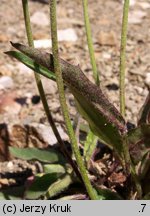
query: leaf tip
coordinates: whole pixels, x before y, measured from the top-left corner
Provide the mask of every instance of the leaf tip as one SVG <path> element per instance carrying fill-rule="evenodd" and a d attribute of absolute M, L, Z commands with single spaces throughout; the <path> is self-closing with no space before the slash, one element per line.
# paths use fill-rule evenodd
<path fill-rule="evenodd" d="M 11 41 L 10 40 L 10 44 L 15 48 L 18 49 L 19 48 L 21 44 L 19 43 L 15 43 Z"/>

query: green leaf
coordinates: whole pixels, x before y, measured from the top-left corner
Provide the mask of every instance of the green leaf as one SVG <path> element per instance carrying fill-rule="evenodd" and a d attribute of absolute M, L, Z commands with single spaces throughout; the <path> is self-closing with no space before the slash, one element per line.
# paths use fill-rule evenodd
<path fill-rule="evenodd" d="M 98 137 L 96 136 L 90 131 L 87 136 L 86 139 L 86 140 L 84 144 L 84 156 L 86 163 L 87 161 L 87 164 L 90 159 L 93 153 L 93 152 L 96 147 L 97 141 L 98 141 Z"/>
<path fill-rule="evenodd" d="M 55 163 L 56 163 L 60 162 L 61 164 L 66 162 L 63 156 L 58 152 L 52 149 L 45 150 L 41 149 L 33 148 L 23 148 L 13 147 L 9 147 L 10 151 L 11 154 L 16 157 L 25 160 L 38 160 L 42 162 Z"/>
<path fill-rule="evenodd" d="M 116 125 L 109 121 L 108 121 L 107 117 L 97 110 L 97 107 L 93 105 L 95 104 L 89 103 L 89 100 L 88 100 L 80 94 L 77 90 L 75 91 L 72 90 L 73 95 L 74 95 L 77 107 L 82 116 L 86 119 L 89 124 L 91 130 L 95 135 L 99 137 L 100 141 L 101 140 L 111 148 L 113 147 L 116 151 L 120 157 L 123 157 L 122 152 L 123 154 L 122 138 L 121 134 L 116 126 Z"/>
<path fill-rule="evenodd" d="M 90 131 L 89 126 L 88 125 L 81 122 L 80 125 L 80 131 L 84 132 L 85 133 L 89 133 Z"/>
<path fill-rule="evenodd" d="M 68 173 L 68 174 L 63 175 L 63 176 L 50 186 L 47 191 L 45 197 L 47 199 L 49 199 L 61 193 L 66 190 L 69 186 L 71 184 L 75 181 L 75 179 L 73 175 Z"/>
<path fill-rule="evenodd" d="M 100 200 L 122 200 L 122 199 L 118 193 L 117 195 L 117 193 L 112 191 L 109 189 L 96 189 L 99 199 Z"/>
<path fill-rule="evenodd" d="M 36 72 L 50 79 L 55 81 L 56 79 L 56 77 L 54 73 L 49 71 L 48 69 L 43 66 L 40 66 L 42 65 L 36 63 L 35 60 L 33 60 L 24 54 L 16 51 L 9 51 L 4 53 L 12 57 L 13 57 L 18 60 L 31 69 Z"/>
<path fill-rule="evenodd" d="M 59 164 L 45 164 L 47 165 L 43 165 L 44 173 L 57 173 L 62 174 L 66 173 L 66 167 L 63 166 Z"/>
<path fill-rule="evenodd" d="M 75 66 L 68 63 L 61 59 L 60 60 L 62 75 L 65 83 L 70 89 L 75 98 L 77 105 L 78 109 L 81 114 L 88 122 L 91 129 L 93 133 L 106 143 L 112 148 L 113 147 L 120 157 L 123 158 L 122 134 L 125 134 L 127 130 L 124 118 L 121 115 L 115 107 L 108 100 L 103 93 L 101 89 L 88 80 L 79 67 L 80 66 Z M 51 71 L 52 74 L 54 71 L 53 57 L 51 54 L 35 49 L 16 43 L 11 43 L 14 47 L 22 52 L 29 57 L 35 60 L 36 64 L 39 64 Z M 43 75 L 51 79 L 51 75 L 48 74 L 51 72 L 45 71 L 38 71 Z M 12 53 L 8 52 L 6 54 L 12 55 Z"/>
<path fill-rule="evenodd" d="M 68 167 L 66 163 L 64 166 L 63 166 L 59 164 L 44 164 L 43 167 L 43 173 L 45 174 L 49 174 L 47 173 L 52 174 L 56 174 L 58 178 L 63 174 L 67 174 L 68 171 L 72 170 L 69 166 Z"/>
<path fill-rule="evenodd" d="M 150 122 L 150 90 L 149 93 L 145 101 L 145 102 L 140 111 L 140 116 L 138 121 L 138 125 L 141 125 L 146 123 L 149 124 Z"/>
<path fill-rule="evenodd" d="M 54 173 L 50 174 L 46 174 L 40 177 L 41 176 L 36 176 L 36 179 L 35 180 L 26 192 L 25 198 L 26 197 L 28 199 L 37 199 L 41 196 L 45 194 L 49 187 L 51 185 L 56 181 L 57 181 L 58 178 L 57 173 Z"/>
<path fill-rule="evenodd" d="M 129 131 L 127 135 L 129 147 L 130 152 L 132 160 L 136 164 L 140 161 L 142 161 L 142 159 L 146 153 L 147 154 L 150 150 L 150 125 L 144 124 L 136 128 Z"/>

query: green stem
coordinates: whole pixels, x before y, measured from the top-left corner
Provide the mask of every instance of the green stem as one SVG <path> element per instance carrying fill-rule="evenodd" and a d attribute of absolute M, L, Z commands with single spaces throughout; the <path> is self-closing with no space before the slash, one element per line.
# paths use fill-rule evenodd
<path fill-rule="evenodd" d="M 100 82 L 98 73 L 97 68 L 94 52 L 94 50 L 92 38 L 91 28 L 89 19 L 88 8 L 88 0 L 82 0 L 83 8 L 84 19 L 86 34 L 88 46 L 90 58 L 91 64 L 92 66 L 93 76 L 96 84 L 99 86 Z M 94 148 L 96 142 L 96 137 L 91 130 L 90 130 L 88 134 L 87 133 L 87 137 L 84 144 L 84 151 L 87 147 L 87 146 L 91 145 L 91 143 L 95 144 L 92 146 Z M 85 155 L 85 157 L 86 159 L 86 156 L 90 156 L 89 155 Z M 89 143 L 89 139 L 90 137 L 90 141 Z M 92 155 L 92 152 L 91 153 Z"/>
<path fill-rule="evenodd" d="M 70 119 L 67 106 L 66 101 L 64 90 L 64 86 L 63 82 L 62 73 L 60 66 L 58 51 L 58 47 L 57 30 L 56 10 L 56 0 L 50 0 L 50 15 L 51 27 L 52 47 L 52 51 L 54 59 L 54 68 L 56 76 L 56 80 L 58 88 L 59 95 L 60 101 L 61 106 L 65 122 L 68 133 L 72 147 L 74 153 L 76 158 L 77 163 L 81 173 L 82 178 L 90 198 L 94 200 L 97 199 L 97 196 L 94 190 L 93 189 L 87 174 L 86 169 L 83 162 L 82 158 L 79 151 L 77 141 L 75 136 L 74 133 Z"/>
<path fill-rule="evenodd" d="M 129 10 L 130 0 L 124 0 L 123 14 L 122 23 L 121 43 L 120 60 L 120 111 L 123 117 L 124 115 L 125 117 L 125 79 L 126 61 L 126 52 L 127 36 L 128 18 Z M 133 179 L 137 190 L 138 196 L 140 199 L 141 197 L 142 191 L 140 183 L 133 164 L 130 157 L 127 139 L 126 135 L 123 139 L 123 148 L 126 165 L 126 170 L 131 172 L 131 175 Z"/>
<path fill-rule="evenodd" d="M 90 57 L 93 73 L 93 76 L 97 85 L 101 84 L 100 83 L 100 82 L 97 69 L 95 57 L 94 52 L 93 44 L 92 40 L 92 36 L 90 24 L 88 12 L 88 0 L 82 0 L 83 7 L 84 19 L 85 26 L 87 39 L 88 46 Z"/>
<path fill-rule="evenodd" d="M 121 42 L 120 59 L 120 111 L 123 116 L 125 116 L 125 77 L 126 61 L 126 50 L 127 34 L 128 21 L 129 5 L 130 0 L 124 0 L 123 17 L 122 21 L 122 25 Z"/>
<path fill-rule="evenodd" d="M 63 141 L 62 140 L 60 135 L 55 124 L 48 105 L 44 90 L 40 77 L 40 75 L 36 73 L 34 73 L 36 82 L 40 96 L 42 102 L 47 118 L 50 125 L 51 126 L 56 138 L 57 138 L 58 143 L 60 146 L 61 150 L 66 158 L 67 158 L 69 162 L 72 166 L 78 177 L 81 179 L 81 176 L 78 169 L 76 165 L 73 161 L 69 154 Z M 22 5 L 23 9 L 24 17 L 25 24 L 27 37 L 29 46 L 32 47 L 34 47 L 33 35 L 32 32 L 30 20 L 29 8 L 28 4 L 28 0 L 22 0 Z"/>
<path fill-rule="evenodd" d="M 129 4 L 129 0 L 124 0 L 123 16 L 122 21 L 122 25 L 121 42 L 120 59 L 120 95 L 120 111 L 123 117 L 125 116 L 125 79 L 126 55 L 126 51 L 127 33 L 128 18 Z M 128 147 L 127 143 L 127 139 L 125 135 L 123 138 L 123 150 L 125 162 L 124 167 L 126 169 L 127 173 L 129 173 L 131 169 L 131 161 Z"/>

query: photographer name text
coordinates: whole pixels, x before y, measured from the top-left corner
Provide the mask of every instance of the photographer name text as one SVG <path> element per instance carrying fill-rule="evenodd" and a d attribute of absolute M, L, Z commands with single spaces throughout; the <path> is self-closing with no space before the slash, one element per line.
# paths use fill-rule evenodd
<path fill-rule="evenodd" d="M 43 215 L 48 212 L 51 213 L 71 213 L 71 205 L 67 204 L 57 205 L 58 204 L 41 205 L 28 205 L 22 204 L 21 207 L 18 207 L 14 204 L 10 205 L 6 205 L 6 203 L 3 207 L 3 213 L 5 214 L 12 213 L 14 214 L 18 212 L 23 213 L 39 213 Z"/>

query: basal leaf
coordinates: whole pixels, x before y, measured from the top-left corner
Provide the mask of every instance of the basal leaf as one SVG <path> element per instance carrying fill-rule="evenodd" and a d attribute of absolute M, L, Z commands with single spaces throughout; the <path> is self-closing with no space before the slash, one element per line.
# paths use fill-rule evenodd
<path fill-rule="evenodd" d="M 73 183 L 75 179 L 74 178 L 72 175 L 73 174 L 68 174 L 70 173 L 66 174 L 60 177 L 62 178 L 59 179 L 48 188 L 46 193 L 45 196 L 46 199 L 49 199 L 61 193 L 66 190 L 69 186 L 69 185 Z"/>
<path fill-rule="evenodd" d="M 102 115 L 102 113 L 98 111 L 96 106 L 93 104 L 88 102 L 90 101 L 85 98 L 78 92 L 77 94 L 74 90 L 73 92 L 73 96 L 74 95 L 77 107 L 82 116 L 86 119 L 89 124 L 91 131 L 102 140 L 106 144 L 110 147 L 115 149 L 120 157 L 123 151 L 122 144 L 122 137 L 119 131 L 116 126 L 116 125 L 111 122 L 109 122 L 105 115 Z"/>
<path fill-rule="evenodd" d="M 10 153 L 14 156 L 18 158 L 20 158 L 24 160 L 38 160 L 42 162 L 55 163 L 56 163 L 60 162 L 61 164 L 65 162 L 65 160 L 63 156 L 58 152 L 52 149 L 45 150 L 41 149 L 33 148 L 24 148 L 10 147 L 9 150 L 10 148 Z"/>
<path fill-rule="evenodd" d="M 150 150 L 150 125 L 144 124 L 136 128 L 129 131 L 127 136 L 128 138 L 129 148 L 131 156 L 135 164 L 136 164 L 140 161 L 142 161 L 143 156 L 149 152 Z"/>
<path fill-rule="evenodd" d="M 44 173 L 57 173 L 55 172 L 63 174 L 66 172 L 66 167 L 59 164 L 45 164 L 44 166 L 43 164 Z"/>
<path fill-rule="evenodd" d="M 98 137 L 93 134 L 91 130 L 87 135 L 86 140 L 84 144 L 84 156 L 86 163 L 87 161 L 87 164 L 90 159 L 92 155 L 95 148 L 96 148 L 97 140 L 98 142 Z"/>
<path fill-rule="evenodd" d="M 93 133 L 110 146 L 114 148 L 120 157 L 123 157 L 122 136 L 122 134 L 125 134 L 127 130 L 126 126 L 125 121 L 121 115 L 115 107 L 108 100 L 103 93 L 101 89 L 88 80 L 79 67 L 80 66 L 75 66 L 68 63 L 61 59 L 60 58 L 60 62 L 62 71 L 62 75 L 65 83 L 70 89 L 75 98 L 77 105 L 78 109 L 81 114 L 88 122 L 91 129 Z M 53 61 L 53 57 L 51 54 L 44 52 L 19 44 L 12 44 L 14 47 L 22 52 L 26 55 L 34 60 L 37 64 L 41 65 L 46 68 L 52 72 L 54 72 Z M 43 75 L 51 79 L 51 77 L 47 71 L 38 71 Z M 11 55 L 10 51 L 6 53 Z"/>
<path fill-rule="evenodd" d="M 41 196 L 43 195 L 44 197 L 44 195 L 50 186 L 51 185 L 56 181 L 57 181 L 58 177 L 56 173 L 52 173 L 54 174 L 46 174 L 40 177 L 41 176 L 37 176 L 35 180 L 26 192 L 25 198 L 26 197 L 28 199 L 37 199 Z"/>

